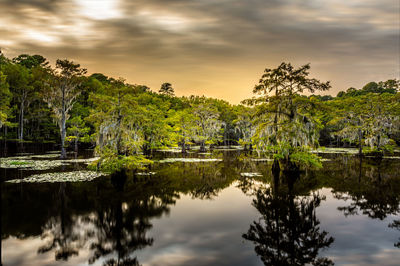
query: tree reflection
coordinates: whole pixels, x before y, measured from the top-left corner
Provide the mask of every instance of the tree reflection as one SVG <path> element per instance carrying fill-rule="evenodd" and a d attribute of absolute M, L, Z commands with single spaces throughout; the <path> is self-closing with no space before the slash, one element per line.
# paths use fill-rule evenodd
<path fill-rule="evenodd" d="M 389 159 L 379 159 L 379 160 L 367 158 L 356 160 L 351 160 L 347 157 L 341 156 L 338 161 L 342 164 L 340 170 L 333 171 L 333 169 L 327 167 L 320 179 L 328 180 L 327 186 L 332 188 L 332 192 L 335 198 L 346 201 L 346 205 L 338 207 L 338 210 L 343 212 L 345 216 L 362 214 L 372 219 L 384 220 L 390 215 L 398 215 L 400 212 L 400 176 L 398 170 L 398 161 Z M 388 226 L 394 228 L 399 228 L 398 224 L 396 221 Z M 337 168 L 337 163 L 331 166 Z"/>
<path fill-rule="evenodd" d="M 138 195 L 130 201 L 125 202 L 123 197 L 126 181 L 126 177 L 125 173 L 120 173 L 112 177 L 112 182 L 115 189 L 114 198 L 110 199 L 111 204 L 99 209 L 96 214 L 91 216 L 88 220 L 89 223 L 95 225 L 96 230 L 92 233 L 94 241 L 89 248 L 93 251 L 93 255 L 89 260 L 90 265 L 100 258 L 114 254 L 112 258 L 108 259 L 102 264 L 106 266 L 116 265 L 139 265 L 138 259 L 134 256 L 134 252 L 145 247 L 153 245 L 153 239 L 146 236 L 147 231 L 152 227 L 150 220 L 151 217 L 160 216 L 165 212 L 169 211 L 167 204 L 157 197 L 144 194 Z"/>
<path fill-rule="evenodd" d="M 79 235 L 75 229 L 74 231 L 74 223 L 71 216 L 68 212 L 67 203 L 68 199 L 66 196 L 65 189 L 66 183 L 61 183 L 59 187 L 57 203 L 59 212 L 59 216 L 52 217 L 44 226 L 42 235 L 42 239 L 47 239 L 47 243 L 39 248 L 38 253 L 45 253 L 55 249 L 55 260 L 68 260 L 68 258 L 74 255 L 78 255 L 80 246 L 81 248 L 81 243 Z"/>
<path fill-rule="evenodd" d="M 59 191 L 55 195 L 54 210 L 59 215 L 51 216 L 43 227 L 42 238 L 46 240 L 46 244 L 39 248 L 38 253 L 43 253 L 54 251 L 56 260 L 67 260 L 72 256 L 79 254 L 79 250 L 88 247 L 92 251 L 88 261 L 91 265 L 101 258 L 105 258 L 103 266 L 118 265 L 140 265 L 133 252 L 153 244 L 153 239 L 146 236 L 147 231 L 152 227 L 150 219 L 169 212 L 169 205 L 174 203 L 176 194 L 172 188 L 163 188 L 150 182 L 145 181 L 146 185 L 131 179 L 128 185 L 126 173 L 119 173 L 110 178 L 112 184 L 111 188 L 106 184 L 99 185 L 94 189 L 90 188 L 90 194 L 84 196 L 79 193 L 80 202 L 90 199 L 91 213 L 84 209 L 85 215 L 74 215 L 73 210 L 77 211 L 77 206 L 72 206 L 72 196 L 67 196 L 65 183 L 59 184 Z M 89 193 L 81 189 L 81 193 Z"/>
<path fill-rule="evenodd" d="M 281 186 L 279 176 L 275 176 L 272 188 L 262 189 L 258 190 L 256 194 L 256 199 L 253 200 L 253 206 L 260 212 L 261 216 L 258 221 L 254 221 L 247 233 L 242 236 L 255 244 L 255 250 L 265 265 L 304 265 L 308 264 L 319 265 L 333 265 L 333 262 L 327 258 L 318 257 L 318 250 L 329 247 L 334 240 L 332 237 L 328 237 L 328 232 L 320 230 L 319 221 L 316 217 L 316 209 L 324 198 L 316 194 L 301 197 L 293 195 L 293 184 L 294 180 L 293 176 L 287 176 L 285 186 Z"/>
<path fill-rule="evenodd" d="M 383 220 L 390 214 L 396 215 L 400 210 L 399 206 L 400 202 L 400 183 L 395 173 L 388 172 L 387 169 L 392 169 L 384 162 L 379 162 L 367 164 L 363 167 L 360 161 L 358 174 L 355 173 L 332 185 L 334 189 L 334 194 L 337 199 L 347 200 L 351 200 L 349 205 L 337 208 L 347 216 L 358 214 L 359 211 L 371 218 Z"/>
<path fill-rule="evenodd" d="M 393 222 L 389 224 L 389 227 L 395 229 L 399 230 L 400 232 L 400 220 L 394 220 Z M 394 244 L 395 247 L 400 248 L 400 237 L 398 242 Z"/>

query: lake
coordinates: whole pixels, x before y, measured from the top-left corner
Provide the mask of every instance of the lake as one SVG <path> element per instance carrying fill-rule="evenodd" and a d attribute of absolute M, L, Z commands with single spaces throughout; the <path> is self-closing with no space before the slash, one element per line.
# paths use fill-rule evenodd
<path fill-rule="evenodd" d="M 157 152 L 154 157 L 155 163 L 144 171 L 119 173 L 111 176 L 102 176 L 87 182 L 1 183 L 1 260 L 4 265 L 248 265 L 394 265 L 400 265 L 400 158 L 398 154 L 379 160 L 372 158 L 359 158 L 342 150 L 328 150 L 319 154 L 324 158 L 323 169 L 273 175 L 271 171 L 271 160 L 233 148 L 215 149 L 212 153 L 190 153 L 184 157 L 175 151 Z M 25 150 L 24 154 L 8 153 L 8 167 L 3 162 L 0 174 L 2 180 L 22 179 L 35 174 L 77 172 L 84 170 L 93 151 L 84 151 L 76 158 L 61 162 L 51 153 L 46 153 L 50 146 L 39 150 Z M 38 158 L 30 153 L 41 153 Z"/>

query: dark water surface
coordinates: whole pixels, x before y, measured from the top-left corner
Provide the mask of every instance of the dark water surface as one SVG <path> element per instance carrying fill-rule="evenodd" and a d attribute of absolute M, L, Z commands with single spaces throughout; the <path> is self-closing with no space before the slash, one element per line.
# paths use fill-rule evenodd
<path fill-rule="evenodd" d="M 304 172 L 299 175 L 287 173 L 273 176 L 270 170 L 271 162 L 251 159 L 240 151 L 217 151 L 212 154 L 190 154 L 189 157 L 208 158 L 220 158 L 215 162 L 183 162 L 155 163 L 149 171 L 156 174 L 146 175 L 131 173 L 102 177 L 90 182 L 72 183 L 1 183 L 2 265 L 225 265 L 352 265 L 400 265 L 400 160 L 395 158 L 376 160 L 364 158 L 361 165 L 357 157 L 340 154 L 325 154 L 324 169 Z M 2 181 L 29 175 L 29 171 L 14 169 L 0 169 Z M 48 171 L 69 171 L 82 168 L 82 165 L 76 165 Z M 180 153 L 157 154 L 157 159 L 164 157 L 181 157 Z"/>

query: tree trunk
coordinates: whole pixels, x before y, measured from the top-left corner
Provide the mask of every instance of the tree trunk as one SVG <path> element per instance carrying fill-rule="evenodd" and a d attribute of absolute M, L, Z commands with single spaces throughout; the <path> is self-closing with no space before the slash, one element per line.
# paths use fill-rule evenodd
<path fill-rule="evenodd" d="M 60 124 L 61 128 L 61 159 L 65 159 L 66 157 L 65 143 L 66 133 L 66 122 L 65 111 L 62 112 L 61 125 Z"/>
<path fill-rule="evenodd" d="M 62 110 L 60 127 L 61 139 L 61 159 L 65 159 L 66 157 L 66 151 L 64 146 L 65 142 L 66 134 L 66 117 L 65 98 L 65 88 L 63 88 L 62 91 Z"/>
<path fill-rule="evenodd" d="M 205 142 L 203 140 L 200 145 L 200 152 L 206 152 L 205 146 Z"/>
<path fill-rule="evenodd" d="M 280 171 L 280 167 L 278 159 L 274 159 L 274 161 L 272 167 L 272 172 L 274 176 L 279 176 Z"/>
<path fill-rule="evenodd" d="M 359 177 L 358 182 L 360 183 L 361 182 L 362 170 L 362 158 L 360 155 L 359 160 Z"/>
<path fill-rule="evenodd" d="M 359 155 L 361 158 L 362 154 L 362 130 L 360 129 L 358 130 L 359 140 Z"/>
<path fill-rule="evenodd" d="M 20 110 L 19 125 L 19 134 L 18 138 L 21 142 L 23 140 L 24 124 L 24 102 L 21 102 Z"/>
<path fill-rule="evenodd" d="M 226 139 L 226 130 L 227 126 L 225 124 L 224 129 L 224 136 L 223 134 L 224 140 L 224 146 L 227 146 Z"/>
<path fill-rule="evenodd" d="M 103 142 L 104 136 L 102 127 L 100 127 L 99 137 L 98 144 L 100 148 L 100 152 L 101 152 L 103 148 L 103 144 L 104 140 Z"/>
<path fill-rule="evenodd" d="M 74 150 L 77 154 L 78 150 L 78 137 L 76 136 L 75 141 Z"/>
<path fill-rule="evenodd" d="M 381 137 L 380 134 L 378 134 L 377 139 L 377 150 L 380 151 L 380 148 L 381 144 L 380 146 L 381 140 L 380 142 Z"/>
<path fill-rule="evenodd" d="M 186 153 L 186 145 L 185 140 L 183 140 L 182 145 L 182 153 Z"/>
<path fill-rule="evenodd" d="M 150 155 L 150 148 L 148 143 L 148 139 L 149 139 L 147 135 L 144 135 L 144 143 L 142 147 L 144 155 Z"/>

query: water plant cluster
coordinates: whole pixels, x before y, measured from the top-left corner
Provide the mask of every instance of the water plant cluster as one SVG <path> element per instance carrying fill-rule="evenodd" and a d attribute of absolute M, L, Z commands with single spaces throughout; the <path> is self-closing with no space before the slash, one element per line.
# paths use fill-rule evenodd
<path fill-rule="evenodd" d="M 94 171 L 75 171 L 71 172 L 63 172 L 45 173 L 32 175 L 29 177 L 21 179 L 16 179 L 5 181 L 11 183 L 40 183 L 71 182 L 81 182 L 85 181 L 86 182 L 91 181 L 103 175 L 102 173 Z"/>

